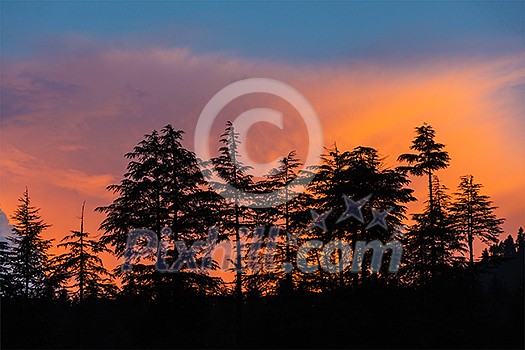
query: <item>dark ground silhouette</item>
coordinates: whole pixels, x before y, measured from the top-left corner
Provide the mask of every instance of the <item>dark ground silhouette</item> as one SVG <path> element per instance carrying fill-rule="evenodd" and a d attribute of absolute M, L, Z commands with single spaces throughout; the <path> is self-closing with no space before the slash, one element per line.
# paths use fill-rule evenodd
<path fill-rule="evenodd" d="M 209 297 L 193 294 L 181 295 L 174 300 L 145 301 L 139 298 L 119 298 L 114 301 L 95 299 L 72 305 L 69 301 L 2 300 L 2 348 L 258 348 L 262 347 L 279 348 L 524 348 L 524 322 L 523 281 L 519 289 L 510 291 L 502 284 L 483 287 L 465 274 L 435 282 L 422 288 L 397 288 L 371 284 L 353 291 L 345 290 L 319 294 L 303 294 L 246 299 L 243 305 L 240 325 L 237 320 L 235 300 L 231 297 Z"/>

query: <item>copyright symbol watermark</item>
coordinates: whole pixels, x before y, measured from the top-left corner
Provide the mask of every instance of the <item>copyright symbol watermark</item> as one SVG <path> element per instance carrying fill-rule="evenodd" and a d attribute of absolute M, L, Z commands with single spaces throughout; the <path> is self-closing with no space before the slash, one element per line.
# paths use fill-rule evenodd
<path fill-rule="evenodd" d="M 253 193 L 243 191 L 224 181 L 218 174 L 215 168 L 209 169 L 203 164 L 199 163 L 202 172 L 212 171 L 211 179 L 205 176 L 213 189 L 227 199 L 242 198 L 244 206 L 255 208 L 266 208 L 279 205 L 299 194 L 295 191 L 287 191 L 288 188 L 305 187 L 314 177 L 313 173 L 304 171 L 310 166 L 319 165 L 321 154 L 323 150 L 323 136 L 321 123 L 314 109 L 305 97 L 292 87 L 280 81 L 264 78 L 251 78 L 232 83 L 221 90 L 208 102 L 201 113 L 196 126 L 194 142 L 195 154 L 202 160 L 210 160 L 209 142 L 212 126 L 219 113 L 228 103 L 241 96 L 254 93 L 266 93 L 282 98 L 295 108 L 305 123 L 308 134 L 308 152 L 304 164 L 297 177 L 285 186 L 271 193 Z M 257 163 L 246 156 L 246 135 L 251 126 L 259 122 L 267 122 L 283 129 L 283 114 L 279 111 L 267 108 L 254 108 L 241 113 L 233 122 L 235 129 L 239 134 L 241 151 L 245 156 L 243 160 L 244 165 L 251 166 L 256 176 L 262 176 L 278 165 L 278 159 L 268 163 Z"/>

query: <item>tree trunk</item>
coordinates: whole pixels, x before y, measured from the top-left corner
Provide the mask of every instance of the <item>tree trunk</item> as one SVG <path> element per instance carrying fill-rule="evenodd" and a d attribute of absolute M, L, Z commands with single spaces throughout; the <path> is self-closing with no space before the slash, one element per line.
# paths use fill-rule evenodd
<path fill-rule="evenodd" d="M 435 233 L 434 214 L 434 205 L 432 185 L 432 173 L 429 169 L 428 174 L 429 198 L 429 219 L 430 225 L 429 232 L 431 236 L 430 238 L 431 244 L 431 255 L 430 253 L 431 259 L 430 263 L 431 269 L 431 275 L 434 275 L 437 257 L 436 256 L 435 236 L 436 232 Z"/>
<path fill-rule="evenodd" d="M 289 205 L 288 201 L 289 197 L 288 192 L 288 187 L 285 187 L 285 222 L 286 242 L 286 261 L 290 264 L 292 264 L 292 259 L 290 247 L 291 243 L 289 237 Z M 285 280 L 286 292 L 291 292 L 293 289 L 293 267 L 287 272 L 285 276 Z M 286 163 L 285 174 L 285 186 L 287 186 L 288 182 L 288 166 Z"/>
<path fill-rule="evenodd" d="M 84 263 L 83 242 L 83 238 L 84 216 L 84 212 L 85 202 L 84 200 L 82 207 L 81 217 L 80 232 L 80 261 L 79 282 L 79 298 L 80 302 L 82 302 L 84 297 L 84 278 L 85 280 L 84 271 Z"/>
<path fill-rule="evenodd" d="M 473 252 L 473 230 L 472 205 L 471 201 L 472 201 L 471 193 L 472 189 L 472 176 L 469 181 L 468 193 L 467 204 L 467 216 L 468 214 L 467 223 L 467 233 L 469 252 L 469 262 L 471 267 L 472 267 L 474 263 Z"/>
<path fill-rule="evenodd" d="M 240 236 L 239 201 L 237 190 L 235 193 L 235 204 L 234 208 L 235 212 L 235 228 L 236 250 L 236 276 L 235 285 L 236 307 L 236 318 L 237 322 L 235 336 L 235 343 L 236 347 L 239 347 L 242 333 L 242 302 L 243 304 L 242 296 L 242 262 Z M 233 164 L 233 175 L 234 185 L 238 190 L 240 187 L 238 183 L 236 156 L 235 153 L 237 147 L 233 147 L 231 153 Z M 235 140 L 235 134 L 233 133 L 231 137 L 232 146 L 234 146 Z"/>

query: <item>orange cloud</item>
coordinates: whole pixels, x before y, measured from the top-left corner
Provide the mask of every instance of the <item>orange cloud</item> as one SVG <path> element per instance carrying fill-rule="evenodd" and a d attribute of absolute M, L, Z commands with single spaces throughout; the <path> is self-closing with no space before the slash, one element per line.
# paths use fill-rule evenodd
<path fill-rule="evenodd" d="M 385 156 L 387 166 L 395 166 L 397 156 L 408 150 L 415 126 L 427 122 L 437 130 L 438 140 L 446 144 L 452 158 L 451 167 L 438 173 L 445 184 L 454 191 L 460 175 L 472 173 L 500 207 L 498 214 L 508 218 L 505 228 L 512 235 L 523 222 L 525 185 L 524 178 L 523 103 L 519 97 L 525 78 L 525 54 L 512 54 L 488 58 L 442 57 L 438 59 L 423 59 L 415 63 L 395 63 L 380 62 L 298 65 L 257 61 L 252 59 L 233 59 L 225 55 L 196 55 L 185 49 L 157 49 L 138 50 L 98 50 L 53 60 L 44 58 L 9 64 L 3 66 L 2 118 L 0 206 L 8 215 L 14 211 L 17 199 L 28 184 L 36 205 L 43 207 L 43 216 L 53 224 L 53 235 L 59 237 L 76 226 L 81 202 L 86 199 L 91 207 L 108 204 L 112 197 L 105 189 L 106 185 L 119 181 L 127 164 L 123 156 L 147 133 L 168 123 L 187 131 L 185 144 L 192 149 L 193 132 L 200 112 L 211 97 L 229 83 L 248 77 L 267 77 L 283 81 L 296 88 L 311 102 L 321 119 L 325 143 L 329 145 L 335 140 L 341 149 L 364 145 L 376 147 Z M 257 140 L 247 140 L 254 159 L 269 160 L 295 147 L 303 157 L 307 146 L 306 129 L 296 111 L 279 99 L 257 95 L 236 101 L 221 113 L 212 131 L 218 136 L 226 120 L 233 120 L 247 108 L 278 107 L 285 112 L 285 129 L 280 130 L 268 124 L 255 127 L 250 132 Z M 95 233 L 102 218 L 99 213 L 88 214 L 88 229 Z M 425 198 L 424 184 L 416 178 L 414 185 L 418 198 Z"/>

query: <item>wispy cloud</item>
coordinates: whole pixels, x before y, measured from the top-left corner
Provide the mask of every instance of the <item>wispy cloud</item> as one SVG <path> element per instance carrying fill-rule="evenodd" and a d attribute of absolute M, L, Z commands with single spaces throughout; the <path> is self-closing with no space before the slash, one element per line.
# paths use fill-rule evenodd
<path fill-rule="evenodd" d="M 422 58 L 415 63 L 376 61 L 294 65 L 290 63 L 231 57 L 225 54 L 198 55 L 185 48 L 146 48 L 139 50 L 94 47 L 91 42 L 89 50 L 78 50 L 53 61 L 52 55 L 6 64 L 2 69 L 2 196 L 8 210 L 12 212 L 23 185 L 37 186 L 41 198 L 49 198 L 41 206 L 56 207 L 56 219 L 65 213 L 74 219 L 77 210 L 56 196 L 55 189 L 60 189 L 60 195 L 79 200 L 87 195 L 102 204 L 109 202 L 111 197 L 104 188 L 107 184 L 118 181 L 125 169 L 126 162 L 122 155 L 127 152 L 147 133 L 168 123 L 186 131 L 186 146 L 193 147 L 193 131 L 200 112 L 211 97 L 229 83 L 248 77 L 266 77 L 281 80 L 295 87 L 309 99 L 321 118 L 327 145 L 335 141 L 344 149 L 366 144 L 378 148 L 383 155 L 391 155 L 385 162 L 392 167 L 398 154 L 407 151 L 416 125 L 427 122 L 436 128 L 439 140 L 445 143 L 452 156 L 452 166 L 440 174 L 447 185 L 454 189 L 460 175 L 472 172 L 501 207 L 499 214 L 509 218 L 506 228 L 513 231 L 520 223 L 519 212 L 523 213 L 525 142 L 521 134 L 524 129 L 524 106 L 520 96 L 523 92 L 525 80 L 525 55 L 513 53 L 494 57 L 460 57 Z M 217 136 L 227 120 L 234 119 L 247 108 L 264 107 L 282 109 L 285 114 L 285 130 L 261 124 L 251 130 L 248 145 L 254 159 L 267 160 L 295 148 L 304 156 L 306 129 L 292 107 L 277 98 L 257 95 L 240 99 L 222 111 L 213 129 Z"/>
<path fill-rule="evenodd" d="M 27 183 L 38 183 L 42 185 L 48 186 L 50 191 L 54 188 L 59 188 L 71 190 L 78 192 L 84 196 L 109 199 L 112 197 L 104 188 L 116 180 L 115 176 L 111 174 L 91 174 L 87 172 L 72 168 L 60 167 L 53 167 L 43 158 L 38 158 L 30 154 L 24 152 L 14 147 L 8 145 L 3 147 L 2 166 L 3 177 L 16 177 L 21 179 Z"/>

